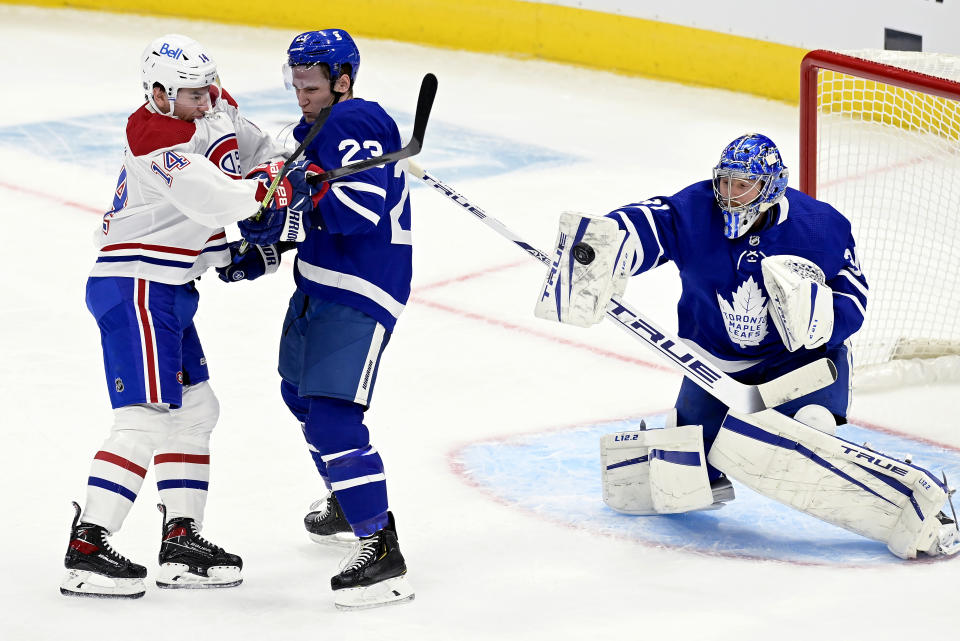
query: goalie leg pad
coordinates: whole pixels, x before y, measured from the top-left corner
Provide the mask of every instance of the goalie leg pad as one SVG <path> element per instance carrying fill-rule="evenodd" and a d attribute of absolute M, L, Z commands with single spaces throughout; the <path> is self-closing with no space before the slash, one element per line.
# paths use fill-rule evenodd
<path fill-rule="evenodd" d="M 661 429 L 624 432 L 605 435 L 601 440 L 602 481 L 604 502 L 618 512 L 639 515 L 681 513 L 709 508 L 714 504 L 714 498 L 706 470 L 701 426 L 680 426 Z"/>
<path fill-rule="evenodd" d="M 946 500 L 946 489 L 930 472 L 822 432 L 772 410 L 746 415 L 729 412 L 708 456 L 709 462 L 730 477 L 766 496 L 825 521 L 874 540 L 886 543 L 891 552 L 902 558 L 912 558 L 935 547 L 940 524 L 936 516 Z"/>
<path fill-rule="evenodd" d="M 566 212 L 561 215 L 554 256 L 535 308 L 535 316 L 542 318 L 585 327 L 601 322 L 611 297 L 623 294 L 629 274 L 628 268 L 634 256 L 635 239 L 622 230 L 614 219 L 602 217 L 596 218 L 574 213 Z"/>

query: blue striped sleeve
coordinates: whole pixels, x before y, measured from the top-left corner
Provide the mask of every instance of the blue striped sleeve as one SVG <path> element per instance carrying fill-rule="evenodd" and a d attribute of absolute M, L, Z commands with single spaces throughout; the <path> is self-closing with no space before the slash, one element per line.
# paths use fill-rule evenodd
<path fill-rule="evenodd" d="M 669 251 L 672 228 L 671 219 L 673 212 L 669 202 L 655 198 L 622 207 L 606 215 L 616 220 L 621 228 L 636 239 L 636 252 L 631 264 L 631 275 L 635 275 L 659 266 L 673 259 Z"/>
<path fill-rule="evenodd" d="M 841 342 L 857 331 L 863 324 L 865 317 L 869 287 L 866 279 L 860 267 L 853 238 L 850 237 L 844 250 L 843 265 L 837 274 L 826 283 L 833 289 L 834 305 L 834 330 L 831 343 Z"/>

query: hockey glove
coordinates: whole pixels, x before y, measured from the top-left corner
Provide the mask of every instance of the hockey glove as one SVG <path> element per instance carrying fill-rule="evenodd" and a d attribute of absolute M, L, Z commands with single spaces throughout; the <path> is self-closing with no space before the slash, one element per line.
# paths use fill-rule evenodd
<path fill-rule="evenodd" d="M 617 222 L 611 218 L 590 216 L 568 212 L 561 215 L 554 255 L 535 307 L 535 316 L 542 318 L 585 327 L 601 322 L 611 297 L 623 295 L 629 275 L 629 268 L 635 252 L 635 239 L 619 228 Z"/>
<path fill-rule="evenodd" d="M 268 206 L 258 219 L 247 219 L 238 223 L 241 234 L 248 242 L 259 245 L 270 245 L 279 241 L 300 242 L 306 238 L 306 228 L 318 226 L 311 220 L 310 214 L 330 187 L 327 183 L 315 186 L 308 184 L 306 178 L 323 172 L 322 168 L 305 160 L 292 162 L 287 173 L 278 185 Z M 260 180 L 256 195 L 258 202 L 262 202 L 272 181 L 280 173 L 283 162 L 261 164 L 246 176 Z"/>
<path fill-rule="evenodd" d="M 802 348 L 813 349 L 827 343 L 832 336 L 834 323 L 833 296 L 832 290 L 825 282 L 824 272 L 814 263 L 799 256 L 779 255 L 764 258 L 761 262 L 763 281 L 770 299 L 768 310 L 785 346 L 792 352 Z"/>
<path fill-rule="evenodd" d="M 229 244 L 229 248 L 231 255 L 231 263 L 224 267 L 216 267 L 218 277 L 225 282 L 234 282 L 242 280 L 253 280 L 263 275 L 276 272 L 281 261 L 280 253 L 275 245 L 262 246 L 258 245 L 251 245 L 245 253 L 239 254 L 239 247 L 242 241 L 235 241 Z"/>

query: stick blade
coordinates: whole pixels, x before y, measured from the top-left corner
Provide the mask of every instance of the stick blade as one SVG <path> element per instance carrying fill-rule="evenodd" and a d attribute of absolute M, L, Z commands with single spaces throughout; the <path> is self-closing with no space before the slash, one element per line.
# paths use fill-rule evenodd
<path fill-rule="evenodd" d="M 426 73 L 422 80 L 415 114 L 415 118 L 412 136 L 409 146 L 416 146 L 417 152 L 422 146 L 423 140 L 438 87 L 438 81 L 436 76 L 431 73 Z"/>
<path fill-rule="evenodd" d="M 823 358 L 789 372 L 779 377 L 757 386 L 766 408 L 772 408 L 828 386 L 837 380 L 838 373 L 835 365 L 829 358 Z"/>

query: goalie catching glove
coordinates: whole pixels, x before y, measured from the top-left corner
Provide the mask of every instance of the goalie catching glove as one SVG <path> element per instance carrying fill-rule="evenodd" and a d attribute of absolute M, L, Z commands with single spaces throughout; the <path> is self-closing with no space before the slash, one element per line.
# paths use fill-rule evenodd
<path fill-rule="evenodd" d="M 811 349 L 827 344 L 833 332 L 834 316 L 832 289 L 825 284 L 825 274 L 815 263 L 798 256 L 782 255 L 764 258 L 761 263 L 764 285 L 770 297 L 769 312 L 785 346 L 792 352 L 804 347 Z"/>
<path fill-rule="evenodd" d="M 243 238 L 252 244 L 266 246 L 280 241 L 301 242 L 306 238 L 306 227 L 318 227 L 317 221 L 312 220 L 310 214 L 328 190 L 328 182 L 314 186 L 307 183 L 307 178 L 322 173 L 322 168 L 305 160 L 290 163 L 288 171 L 277 187 L 268 205 L 258 218 L 250 218 L 237 223 Z M 245 177 L 262 180 L 255 195 L 258 202 L 263 202 L 270 185 L 283 168 L 284 162 L 269 162 L 257 166 Z"/>
<path fill-rule="evenodd" d="M 535 316 L 542 318 L 585 327 L 601 322 L 611 297 L 623 295 L 629 275 L 628 269 L 635 252 L 635 239 L 619 228 L 615 220 L 604 217 L 597 218 L 570 212 L 561 214 L 553 259 L 535 308 Z"/>

